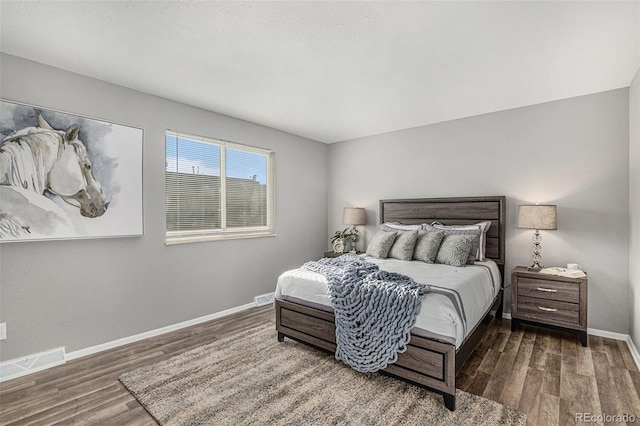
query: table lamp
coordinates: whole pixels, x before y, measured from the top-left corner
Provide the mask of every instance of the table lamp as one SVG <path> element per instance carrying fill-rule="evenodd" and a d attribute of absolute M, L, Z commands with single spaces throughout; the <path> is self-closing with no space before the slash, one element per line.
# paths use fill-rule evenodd
<path fill-rule="evenodd" d="M 526 229 L 534 229 L 535 231 L 533 238 L 534 245 L 533 252 L 533 265 L 527 269 L 533 271 L 538 271 L 544 267 L 541 264 L 541 245 L 542 237 L 539 230 L 557 230 L 557 209 L 556 205 L 537 205 L 520 205 L 518 211 L 517 224 L 517 228 Z"/>
<path fill-rule="evenodd" d="M 356 226 L 365 224 L 365 208 L 349 207 L 345 207 L 343 213 L 343 224 L 352 225 L 352 230 L 351 234 L 356 236 L 358 232 Z M 354 239 L 351 246 L 351 253 L 356 253 L 356 243 Z"/>

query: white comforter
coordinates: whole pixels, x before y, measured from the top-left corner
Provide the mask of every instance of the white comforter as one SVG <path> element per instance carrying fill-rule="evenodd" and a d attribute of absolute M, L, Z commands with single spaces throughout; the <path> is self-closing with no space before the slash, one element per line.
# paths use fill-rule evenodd
<path fill-rule="evenodd" d="M 393 259 L 377 259 L 363 254 L 365 260 L 378 264 L 381 269 L 410 276 L 417 282 L 431 286 L 431 292 L 426 295 L 415 324 L 416 332 L 426 337 L 439 339 L 459 347 L 486 313 L 499 290 L 501 281 L 498 267 L 494 261 L 478 262 L 474 265 L 459 267 L 437 264 L 429 264 L 419 261 L 401 261 Z M 300 268 L 284 272 L 278 279 L 275 298 L 309 302 L 313 305 L 323 305 L 327 310 L 331 309 L 327 283 L 323 275 Z"/>

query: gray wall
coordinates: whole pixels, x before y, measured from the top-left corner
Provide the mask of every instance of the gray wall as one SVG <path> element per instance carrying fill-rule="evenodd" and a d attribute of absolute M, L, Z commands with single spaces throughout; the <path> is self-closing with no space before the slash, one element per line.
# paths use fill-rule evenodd
<path fill-rule="evenodd" d="M 632 338 L 640 342 L 640 299 L 640 272 L 628 260 L 639 258 L 638 153 L 638 75 L 630 90 L 624 89 L 390 133 L 326 146 L 303 138 L 3 54 L 0 58 L 0 97 L 143 128 L 145 132 L 144 151 L 144 184 L 145 236 L 129 238 L 0 244 L 0 322 L 7 322 L 9 339 L 0 342 L 0 361 L 60 346 L 72 351 L 209 314 L 251 302 L 254 295 L 273 291 L 278 273 L 321 255 L 334 231 L 345 227 L 340 223 L 343 206 L 366 206 L 368 224 L 360 250 L 377 229 L 379 199 L 388 198 L 486 195 L 507 195 L 507 269 L 531 263 L 531 231 L 515 229 L 516 208 L 519 203 L 546 202 L 559 204 L 559 230 L 543 232 L 543 262 L 548 265 L 581 262 L 589 274 L 589 327 L 628 334 L 629 330 L 629 304 L 632 308 Z M 276 153 L 277 237 L 164 246 L 164 130 L 170 128 L 274 149 Z M 633 234 L 629 252 L 629 212 Z M 253 263 L 248 269 L 239 257 Z M 627 303 L 630 282 L 632 299 Z"/>
<path fill-rule="evenodd" d="M 341 213 L 344 206 L 358 206 L 367 208 L 366 241 L 372 237 L 378 223 L 378 200 L 386 198 L 507 195 L 507 272 L 517 265 L 531 265 L 533 231 L 515 229 L 517 205 L 524 203 L 553 203 L 558 205 L 558 231 L 543 231 L 542 253 L 543 263 L 549 266 L 576 262 L 582 264 L 589 274 L 589 327 L 627 334 L 629 330 L 629 269 L 628 242 L 629 187 L 628 88 L 415 128 L 333 144 L 329 151 L 329 235 L 342 228 Z"/>
<path fill-rule="evenodd" d="M 69 352 L 206 315 L 252 302 L 254 296 L 273 291 L 278 275 L 285 270 L 320 256 L 326 245 L 328 147 L 324 144 L 275 130 L 145 94 L 5 54 L 1 58 L 1 78 L 0 94 L 1 98 L 144 128 L 143 176 L 145 233 L 144 237 L 0 244 L 0 322 L 7 322 L 8 339 L 0 343 L 0 360 L 6 360 L 61 346 Z M 210 242 L 165 246 L 164 132 L 166 128 L 273 149 L 276 153 L 276 237 Z"/>
<path fill-rule="evenodd" d="M 629 167 L 630 171 L 629 180 L 630 185 L 629 190 L 630 243 L 629 252 L 629 279 L 630 301 L 630 335 L 636 347 L 640 346 L 640 69 L 636 74 L 629 90 L 629 135 L 630 139 L 629 148 Z"/>

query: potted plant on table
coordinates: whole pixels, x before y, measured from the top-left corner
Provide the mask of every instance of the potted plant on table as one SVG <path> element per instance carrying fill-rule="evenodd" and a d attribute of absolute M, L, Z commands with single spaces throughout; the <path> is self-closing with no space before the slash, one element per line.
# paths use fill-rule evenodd
<path fill-rule="evenodd" d="M 355 244 L 358 239 L 358 231 L 355 227 L 353 228 L 347 228 L 342 231 L 336 231 L 334 235 L 331 240 L 333 247 L 334 252 L 339 253 L 343 253 L 345 248 L 345 243 L 350 240 L 351 249 L 351 253 L 356 253 Z"/>

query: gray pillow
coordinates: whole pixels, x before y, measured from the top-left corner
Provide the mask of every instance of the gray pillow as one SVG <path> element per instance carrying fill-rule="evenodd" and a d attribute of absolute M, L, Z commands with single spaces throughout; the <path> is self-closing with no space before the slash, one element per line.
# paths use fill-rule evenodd
<path fill-rule="evenodd" d="M 417 241 L 418 231 L 416 230 L 414 231 L 399 231 L 391 248 L 388 256 L 395 259 L 408 261 L 412 260 L 413 255 L 415 246 Z"/>
<path fill-rule="evenodd" d="M 467 259 L 472 248 L 474 240 L 476 240 L 478 236 L 474 235 L 449 234 L 444 236 L 436 257 L 436 263 L 439 263 L 454 266 L 463 266 L 467 263 Z"/>
<path fill-rule="evenodd" d="M 396 236 L 397 232 L 392 232 L 378 231 L 374 236 L 368 246 L 365 254 L 382 259 L 387 258 L 389 252 L 391 248 L 394 243 Z"/>
<path fill-rule="evenodd" d="M 435 231 L 419 231 L 413 255 L 413 259 L 422 261 L 428 263 L 434 263 L 442 241 L 445 235 L 445 232 L 441 230 Z"/>
<path fill-rule="evenodd" d="M 450 233 L 460 233 L 454 231 L 467 231 L 476 229 L 480 229 L 479 239 L 477 243 L 474 243 L 474 247 L 470 253 L 475 259 L 473 260 L 486 261 L 486 247 L 487 233 L 492 224 L 492 221 L 484 221 L 471 225 L 443 225 L 437 222 L 433 223 L 430 225 L 438 229 L 443 229 Z"/>
<path fill-rule="evenodd" d="M 473 243 L 472 249 L 470 251 L 466 263 L 471 264 L 475 262 L 477 253 L 479 248 L 480 238 L 482 232 L 482 228 L 480 225 L 460 226 L 445 226 L 434 223 L 430 225 L 426 224 L 422 225 L 423 229 L 429 231 L 444 230 L 445 235 L 472 235 L 476 237 Z"/>

